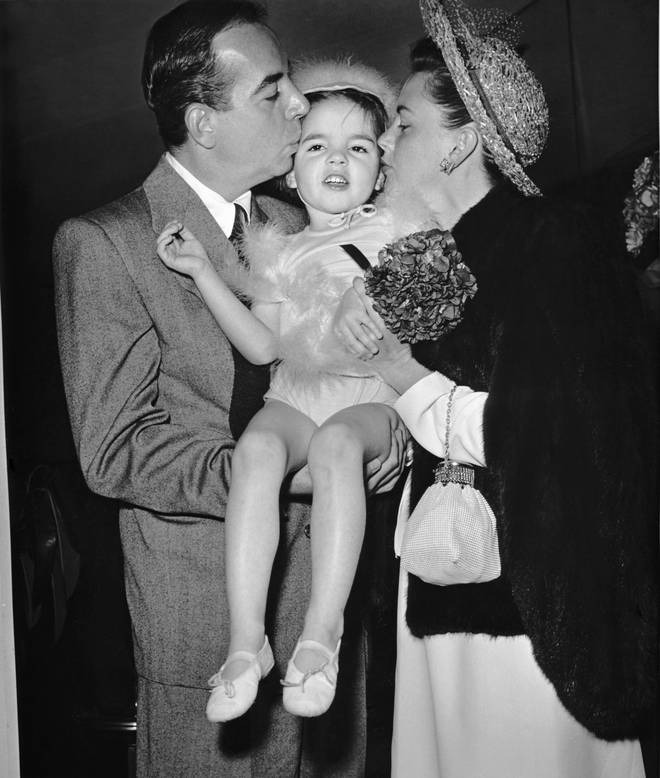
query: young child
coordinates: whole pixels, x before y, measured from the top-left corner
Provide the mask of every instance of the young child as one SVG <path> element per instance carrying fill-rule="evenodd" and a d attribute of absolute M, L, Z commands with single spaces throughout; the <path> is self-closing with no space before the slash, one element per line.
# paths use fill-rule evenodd
<path fill-rule="evenodd" d="M 311 522 L 312 587 L 303 630 L 285 674 L 283 700 L 286 710 L 303 717 L 325 713 L 334 699 L 344 611 L 358 563 L 365 526 L 364 463 L 389 452 L 395 393 L 333 342 L 330 323 L 339 298 L 361 272 L 358 262 L 375 263 L 378 251 L 391 239 L 386 215 L 367 202 L 382 183 L 378 137 L 385 130 L 393 95 L 385 79 L 372 69 L 348 62 L 310 64 L 293 75 L 298 87 L 305 93 L 312 107 L 303 121 L 300 143 L 287 184 L 296 189 L 309 215 L 309 226 L 294 236 L 283 236 L 268 226 L 259 238 L 249 237 L 244 244 L 256 280 L 247 291 L 253 302 L 249 310 L 213 269 L 203 248 L 186 227 L 176 221 L 168 225 L 158 239 L 158 253 L 167 267 L 191 276 L 227 337 L 249 362 L 264 364 L 280 359 L 262 410 L 255 415 L 236 445 L 232 461 L 232 478 L 226 513 L 226 571 L 230 618 L 230 652 L 218 673 L 211 678 L 207 717 L 212 721 L 226 721 L 242 715 L 254 702 L 259 681 L 273 668 L 273 656 L 263 627 L 269 580 L 279 537 L 279 496 L 283 478 L 308 464 L 313 487 Z"/>

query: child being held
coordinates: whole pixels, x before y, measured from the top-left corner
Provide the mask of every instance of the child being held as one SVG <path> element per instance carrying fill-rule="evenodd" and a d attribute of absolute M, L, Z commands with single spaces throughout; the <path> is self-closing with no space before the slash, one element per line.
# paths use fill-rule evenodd
<path fill-rule="evenodd" d="M 279 360 L 263 408 L 254 416 L 235 446 L 226 516 L 226 572 L 230 619 L 229 655 L 212 680 L 206 716 L 212 721 L 227 721 L 245 713 L 255 700 L 259 682 L 275 664 L 264 626 L 269 579 L 279 539 L 279 495 L 284 478 L 308 464 L 313 489 L 311 517 L 312 587 L 302 633 L 287 667 L 283 696 L 284 708 L 299 716 L 315 716 L 327 711 L 335 695 L 344 612 L 360 556 L 366 517 L 364 463 L 390 452 L 396 393 L 333 342 L 330 323 L 340 297 L 364 268 L 376 263 L 378 251 L 392 238 L 387 215 L 368 202 L 382 183 L 378 137 L 385 131 L 393 95 L 385 79 L 371 68 L 344 62 L 310 65 L 294 74 L 294 80 L 311 104 L 302 124 L 302 135 L 287 184 L 296 189 L 309 217 L 309 227 L 290 237 L 268 227 L 260 237 L 245 240 L 252 270 L 251 309 L 244 305 L 213 268 L 203 247 L 183 224 L 171 222 L 158 239 L 158 254 L 168 267 L 191 276 L 228 339 L 247 360 L 259 365 Z"/>

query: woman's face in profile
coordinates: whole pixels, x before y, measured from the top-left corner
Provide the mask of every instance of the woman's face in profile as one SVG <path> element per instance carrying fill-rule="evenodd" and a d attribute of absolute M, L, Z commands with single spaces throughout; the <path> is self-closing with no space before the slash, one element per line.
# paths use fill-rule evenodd
<path fill-rule="evenodd" d="M 429 191 L 437 192 L 449 179 L 440 172 L 440 163 L 453 149 L 458 131 L 445 128 L 442 108 L 431 100 L 426 92 L 425 85 L 428 73 L 414 73 L 404 84 L 398 100 L 397 115 L 393 123 L 379 139 L 379 145 L 384 149 L 383 161 L 391 186 L 393 178 L 404 190 Z"/>

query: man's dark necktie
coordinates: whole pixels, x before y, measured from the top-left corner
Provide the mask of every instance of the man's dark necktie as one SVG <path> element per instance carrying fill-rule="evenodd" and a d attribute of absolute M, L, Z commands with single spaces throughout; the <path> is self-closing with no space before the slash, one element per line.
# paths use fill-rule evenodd
<path fill-rule="evenodd" d="M 229 240 L 236 250 L 241 260 L 245 261 L 242 254 L 241 239 L 244 233 L 245 227 L 248 222 L 247 214 L 245 210 L 241 205 L 234 203 L 235 215 L 232 229 Z"/>
<path fill-rule="evenodd" d="M 270 383 L 270 369 L 268 365 L 254 365 L 247 361 L 232 345 L 232 350 L 234 362 L 234 381 L 229 416 L 230 431 L 236 440 L 240 436 L 252 417 L 263 405 L 263 397 Z M 245 209 L 234 202 L 235 214 L 234 224 L 229 239 L 238 254 L 240 261 L 246 264 L 247 260 L 242 250 L 241 241 L 248 219 Z"/>

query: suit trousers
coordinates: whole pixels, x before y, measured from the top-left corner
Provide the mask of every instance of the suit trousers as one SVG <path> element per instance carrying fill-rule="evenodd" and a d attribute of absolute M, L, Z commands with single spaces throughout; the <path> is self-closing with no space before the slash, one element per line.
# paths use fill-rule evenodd
<path fill-rule="evenodd" d="M 225 724 L 210 724 L 204 715 L 208 692 L 201 684 L 178 683 L 171 677 L 147 678 L 152 662 L 138 661 L 137 774 L 139 778 L 280 778 L 347 778 L 363 776 L 366 752 L 366 643 L 359 615 L 362 592 L 356 586 L 346 611 L 345 630 L 340 657 L 340 672 L 336 699 L 328 712 L 319 718 L 302 719 L 283 710 L 280 681 L 303 625 L 311 578 L 310 542 L 304 530 L 309 517 L 307 505 L 293 504 L 287 512 L 281 526 L 281 539 L 270 585 L 267 628 L 276 660 L 275 669 L 260 683 L 257 701 L 245 716 Z M 140 538 L 123 529 L 127 570 Z M 226 635 L 217 635 L 216 646 L 209 646 L 209 651 L 218 652 L 218 646 L 226 645 Z M 129 601 L 137 583 L 127 574 Z M 225 610 L 225 604 L 218 603 L 218 609 Z"/>

